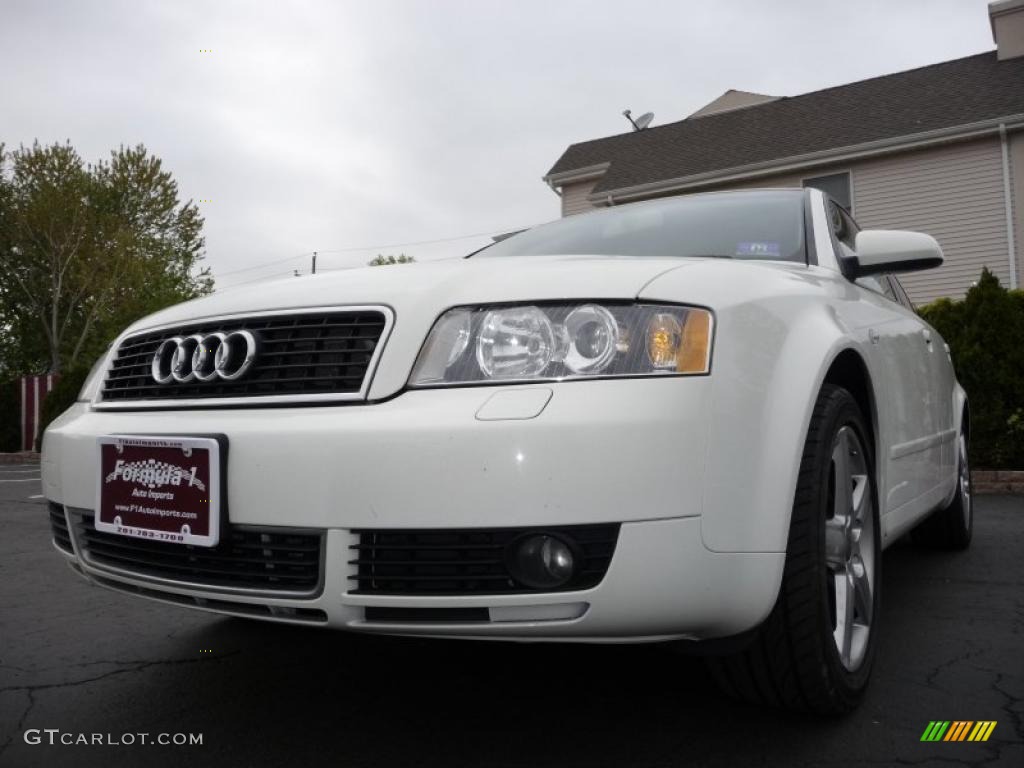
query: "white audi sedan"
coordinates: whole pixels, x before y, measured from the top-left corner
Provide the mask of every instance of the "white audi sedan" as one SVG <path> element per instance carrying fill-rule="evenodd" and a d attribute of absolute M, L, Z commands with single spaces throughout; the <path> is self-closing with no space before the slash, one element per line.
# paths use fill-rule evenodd
<path fill-rule="evenodd" d="M 127 328 L 93 370 L 77 402 L 45 431 L 42 470 L 56 550 L 80 575 L 97 585 L 168 604 L 238 616 L 380 634 L 593 642 L 667 641 L 710 655 L 717 678 L 736 696 L 822 713 L 852 709 L 865 690 L 879 638 L 880 551 L 917 525 L 922 538 L 944 548 L 967 547 L 973 527 L 967 455 L 968 407 L 942 338 L 917 316 L 894 274 L 937 266 L 943 257 L 931 236 L 908 232 L 860 230 L 846 212 L 814 190 L 761 190 L 686 196 L 616 207 L 537 226 L 461 259 L 291 278 L 219 293 L 166 309 Z"/>

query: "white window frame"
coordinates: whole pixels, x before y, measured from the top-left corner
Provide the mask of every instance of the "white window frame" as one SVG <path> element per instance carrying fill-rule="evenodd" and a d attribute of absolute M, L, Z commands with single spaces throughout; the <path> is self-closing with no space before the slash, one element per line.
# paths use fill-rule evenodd
<path fill-rule="evenodd" d="M 854 175 L 851 168 L 847 168 L 823 173 L 816 173 L 812 175 L 804 176 L 800 178 L 801 188 L 807 188 L 806 181 L 831 176 L 836 176 L 845 174 L 848 178 L 848 182 L 850 197 L 850 205 L 849 212 L 851 216 L 856 216 L 856 199 L 854 181 Z M 817 189 L 815 186 L 809 188 Z"/>

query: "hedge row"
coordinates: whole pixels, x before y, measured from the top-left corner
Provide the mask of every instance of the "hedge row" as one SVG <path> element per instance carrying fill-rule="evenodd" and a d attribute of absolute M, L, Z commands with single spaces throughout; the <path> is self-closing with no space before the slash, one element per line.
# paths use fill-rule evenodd
<path fill-rule="evenodd" d="M 986 268 L 976 285 L 969 290 L 963 300 L 940 299 L 919 309 L 919 314 L 938 331 L 949 345 L 957 377 L 968 394 L 971 418 L 971 441 L 970 450 L 972 466 L 977 469 L 1024 469 L 1024 291 L 1007 291 Z"/>

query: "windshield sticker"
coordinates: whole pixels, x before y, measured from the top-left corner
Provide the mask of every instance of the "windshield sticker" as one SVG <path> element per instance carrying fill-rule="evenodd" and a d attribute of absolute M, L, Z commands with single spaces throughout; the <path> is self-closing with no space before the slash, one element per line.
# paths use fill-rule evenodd
<path fill-rule="evenodd" d="M 778 242 L 740 242 L 737 246 L 735 255 L 746 257 L 776 258 L 780 257 L 780 246 Z"/>

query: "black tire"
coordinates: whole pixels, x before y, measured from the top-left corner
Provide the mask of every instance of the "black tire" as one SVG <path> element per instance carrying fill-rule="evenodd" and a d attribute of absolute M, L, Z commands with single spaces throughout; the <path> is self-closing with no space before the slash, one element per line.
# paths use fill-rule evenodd
<path fill-rule="evenodd" d="M 912 532 L 913 542 L 934 549 L 949 550 L 966 550 L 971 543 L 973 532 L 973 495 L 971 491 L 967 433 L 963 426 L 958 441 L 958 477 L 956 490 L 953 500 L 944 508 L 935 511 Z"/>
<path fill-rule="evenodd" d="M 751 642 L 739 652 L 707 660 L 712 673 L 726 693 L 748 702 L 819 714 L 838 714 L 850 711 L 859 703 L 867 686 L 877 645 L 881 574 L 880 537 L 872 444 L 857 403 L 847 390 L 826 383 L 817 398 L 803 452 L 791 520 L 783 578 L 776 604 L 768 618 L 753 634 Z M 861 645 L 861 659 L 852 671 L 843 664 L 833 635 L 835 618 L 832 574 L 826 561 L 825 532 L 832 502 L 832 454 L 842 428 L 850 427 L 863 448 L 867 488 L 872 509 L 864 514 L 873 521 L 870 549 L 874 580 L 871 596 L 866 641 Z"/>

